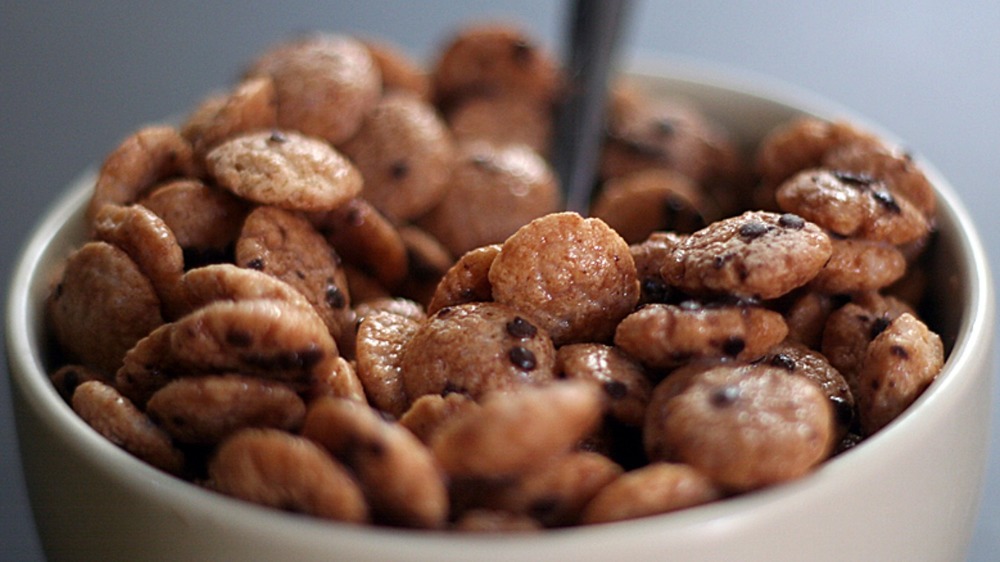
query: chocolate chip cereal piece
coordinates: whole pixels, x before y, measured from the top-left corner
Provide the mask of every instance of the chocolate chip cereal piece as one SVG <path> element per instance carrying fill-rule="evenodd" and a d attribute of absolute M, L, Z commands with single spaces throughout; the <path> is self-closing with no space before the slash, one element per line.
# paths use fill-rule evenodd
<path fill-rule="evenodd" d="M 520 310 L 549 332 L 557 345 L 576 342 L 609 340 L 618 322 L 633 310 L 639 298 L 639 286 L 636 269 L 626 242 L 600 219 L 584 219 L 575 213 L 566 212 L 547 215 L 526 225 L 505 241 L 489 272 L 494 300 Z"/>
<path fill-rule="evenodd" d="M 406 247 L 395 225 L 363 198 L 354 198 L 331 212 L 310 215 L 309 219 L 326 237 L 329 242 L 346 262 L 357 266 L 364 272 L 374 277 L 383 287 L 394 289 L 405 277 L 408 270 L 408 259 Z"/>
<path fill-rule="evenodd" d="M 386 421 L 368 406 L 351 401 L 323 397 L 310 406 L 302 431 L 302 435 L 320 444 L 352 469 L 358 476 L 376 519 L 391 524 L 421 528 L 439 528 L 444 526 L 449 507 L 447 491 L 442 473 L 429 449 L 404 427 Z"/>
<path fill-rule="evenodd" d="M 657 302 L 662 303 L 668 302 L 674 297 L 675 290 L 667 284 L 661 273 L 662 266 L 666 260 L 670 259 L 675 247 L 683 240 L 686 235 L 669 232 L 654 232 L 645 240 L 637 244 L 630 244 L 629 249 L 635 263 L 640 284 L 640 305 Z"/>
<path fill-rule="evenodd" d="M 312 310 L 312 305 L 301 292 L 274 276 L 261 271 L 239 267 L 233 264 L 224 263 L 205 266 L 192 269 L 186 272 L 180 281 L 187 306 L 187 313 L 216 301 L 275 300 L 296 304 L 305 309 Z"/>
<path fill-rule="evenodd" d="M 269 77 L 262 76 L 247 79 L 239 83 L 230 91 L 217 98 L 210 99 L 190 116 L 180 131 L 192 144 L 195 158 L 202 162 L 210 150 L 230 138 L 246 133 L 274 129 L 278 127 L 277 111 L 277 94 L 274 83 Z"/>
<path fill-rule="evenodd" d="M 845 304 L 829 314 L 823 333 L 820 349 L 829 362 L 846 378 L 854 395 L 858 396 L 857 374 L 870 342 L 877 336 L 896 318 L 904 313 L 915 313 L 912 309 L 902 301 L 888 296 L 884 297 L 876 293 L 855 295 L 854 301 Z"/>
<path fill-rule="evenodd" d="M 402 91 L 410 93 L 425 101 L 430 101 L 431 95 L 431 83 L 429 74 L 421 68 L 419 64 L 395 45 L 381 40 L 362 40 L 363 44 L 368 50 L 373 60 L 380 72 L 383 93 Z"/>
<path fill-rule="evenodd" d="M 448 125 L 455 138 L 460 141 L 486 140 L 496 145 L 517 144 L 526 145 L 542 155 L 548 155 L 551 147 L 554 127 L 553 113 L 551 108 L 532 99 L 518 95 L 478 95 L 462 98 L 451 110 L 447 116 Z"/>
<path fill-rule="evenodd" d="M 407 249 L 408 263 L 408 274 L 404 282 L 398 289 L 400 295 L 421 303 L 428 304 L 431 300 L 441 279 L 454 263 L 455 259 L 451 254 L 437 239 L 419 227 L 411 225 L 407 225 L 399 227 L 399 233 Z"/>
<path fill-rule="evenodd" d="M 313 400 L 325 396 L 352 400 L 364 404 L 368 403 L 362 383 L 358 377 L 353 363 L 342 357 L 329 357 L 321 361 L 314 370 L 314 382 L 307 392 L 307 400 Z"/>
<path fill-rule="evenodd" d="M 281 128 L 297 130 L 305 135 L 319 137 L 335 145 L 344 142 L 356 133 L 365 114 L 378 102 L 382 89 L 382 80 L 377 66 L 368 49 L 355 39 L 342 35 L 317 33 L 273 46 L 255 60 L 246 74 L 250 77 L 262 75 L 270 76 L 274 82 L 278 103 L 278 123 Z"/>
<path fill-rule="evenodd" d="M 643 467 L 627 472 L 600 490 L 585 507 L 581 516 L 581 524 L 593 524 L 627 520 L 670 512 L 715 501 L 722 497 L 721 491 L 704 475 L 689 465 L 675 463 L 655 462 Z"/>
<path fill-rule="evenodd" d="M 172 444 L 170 437 L 159 428 L 143 413 L 111 386 L 96 380 L 92 380 L 80 384 L 73 393 L 71 404 L 74 411 L 96 431 L 111 442 L 143 461 L 164 471 L 177 475 L 183 471 L 185 461 L 183 453 Z"/>
<path fill-rule="evenodd" d="M 312 441 L 275 429 L 245 429 L 229 438 L 219 447 L 208 466 L 211 487 L 220 493 L 268 507 L 334 520 L 355 523 L 368 522 L 368 507 L 359 486 L 348 470 Z"/>
<path fill-rule="evenodd" d="M 361 174 L 348 159 L 324 141 L 289 130 L 275 130 L 268 132 L 247 133 L 228 140 L 210 151 L 206 157 L 206 169 L 219 185 L 241 197 L 258 204 L 278 206 L 289 210 L 324 211 L 336 208 L 357 195 L 361 190 L 363 182 Z"/>
<path fill-rule="evenodd" d="M 439 202 L 445 191 L 455 156 L 455 147 L 446 125 L 430 104 L 412 95 L 401 93 L 389 93 L 366 115 L 360 129 L 351 139 L 339 147 L 351 160 L 365 179 L 361 195 L 383 213 L 398 220 L 410 220 L 423 214 Z"/>
<path fill-rule="evenodd" d="M 873 291 L 886 287 L 903 277 L 906 272 L 906 260 L 897 247 L 884 243 L 858 239 L 835 239 L 831 239 L 832 252 L 828 261 L 810 282 L 809 288 L 828 294 L 842 294 Z"/>
<path fill-rule="evenodd" d="M 542 525 L 536 520 L 526 515 L 513 514 L 505 511 L 484 509 L 474 509 L 463 513 L 451 528 L 456 531 L 468 533 L 512 533 L 536 532 L 542 530 Z"/>
<path fill-rule="evenodd" d="M 393 313 L 420 322 L 427 320 L 427 314 L 423 306 L 412 300 L 399 297 L 382 297 L 384 298 L 371 299 L 354 307 L 359 323 L 369 314 L 377 311 Z"/>
<path fill-rule="evenodd" d="M 561 381 L 540 387 L 527 387 L 515 392 L 494 392 L 483 398 L 481 407 L 451 418 L 431 437 L 431 448 L 446 472 L 453 477 L 500 478 L 520 474 L 543 465 L 548 461 L 567 451 L 598 426 L 604 411 L 603 398 L 600 391 L 589 383 Z"/>
<path fill-rule="evenodd" d="M 932 186 L 923 171 L 909 154 L 884 142 L 862 141 L 856 142 L 848 142 L 829 151 L 824 155 L 823 162 L 824 167 L 840 170 L 856 175 L 876 178 L 884 182 L 893 193 L 905 199 L 919 209 L 927 219 L 932 220 L 936 209 L 936 195 Z"/>
<path fill-rule="evenodd" d="M 714 215 L 697 186 L 687 177 L 674 171 L 652 168 L 608 180 L 603 186 L 592 206 L 591 216 L 602 219 L 615 230 L 630 244 L 636 244 L 645 240 L 655 231 L 669 231 L 688 234 L 706 226 L 706 217 Z"/>
<path fill-rule="evenodd" d="M 523 386 L 547 382 L 554 379 L 555 349 L 547 332 L 510 307 L 494 303 L 470 303 L 441 309 L 419 327 L 403 350 L 400 365 L 404 391 L 410 402 L 426 394 L 440 394 L 460 391 L 478 399 L 490 390 L 511 390 Z"/>
<path fill-rule="evenodd" d="M 160 299 L 152 284 L 135 263 L 124 251 L 104 242 L 89 242 L 68 256 L 62 277 L 49 297 L 47 316 L 55 339 L 68 356 L 87 366 L 111 375 L 119 368 L 126 353 L 133 345 L 163 322 Z"/>
<path fill-rule="evenodd" d="M 409 430 L 425 444 L 429 444 L 432 436 L 448 419 L 470 409 L 479 408 L 479 404 L 467 395 L 459 393 L 450 393 L 445 395 L 429 394 L 416 399 L 399 419 L 399 424 Z"/>
<path fill-rule="evenodd" d="M 664 263 L 661 273 L 668 283 L 694 294 L 720 293 L 752 298 L 769 299 L 779 297 L 808 282 L 817 274 L 830 257 L 832 250 L 829 237 L 817 226 L 796 215 L 749 211 L 741 215 L 718 221 L 686 237 L 675 249 L 671 259 Z"/>
<path fill-rule="evenodd" d="M 472 302 L 487 302 L 492 300 L 492 286 L 489 280 L 488 274 L 494 260 L 501 250 L 501 244 L 492 244 L 471 250 L 462 255 L 445 273 L 436 287 L 435 292 L 427 307 L 427 313 L 432 314 L 445 307 Z"/>
<path fill-rule="evenodd" d="M 357 374 L 372 405 L 396 417 L 401 416 L 408 406 L 408 400 L 404 388 L 401 363 L 406 346 L 417 332 L 421 325 L 420 321 L 389 312 L 381 311 L 372 311 L 364 316 L 358 325 L 356 350 Z"/>
<path fill-rule="evenodd" d="M 106 374 L 102 372 L 84 365 L 68 364 L 60 367 L 49 375 L 49 379 L 62 398 L 68 403 L 71 399 L 77 387 L 85 382 L 93 380 L 108 384 L 112 384 L 112 379 Z"/>
<path fill-rule="evenodd" d="M 459 155 L 442 201 L 417 223 L 438 239 L 454 255 L 460 255 L 477 247 L 502 242 L 520 227 L 531 220 L 556 211 L 560 204 L 558 181 L 548 163 L 537 153 L 523 145 L 496 146 L 485 141 L 466 142 L 459 147 Z M 470 212 L 477 213 L 476 220 L 469 220 Z"/>
<path fill-rule="evenodd" d="M 589 381 L 600 387 L 607 396 L 609 414 L 626 425 L 641 426 L 652 390 L 652 386 L 642 365 L 615 347 L 593 343 L 564 345 L 557 351 L 557 371 L 564 379 Z"/>
<path fill-rule="evenodd" d="M 828 318 L 836 306 L 834 298 L 830 295 L 814 291 L 806 291 L 796 295 L 783 314 L 788 330 L 787 340 L 803 344 L 812 349 L 820 349 L 824 329 Z"/>
<path fill-rule="evenodd" d="M 942 368 L 944 361 L 943 345 L 939 336 L 929 330 L 925 324 L 909 313 L 903 313 L 895 319 L 878 335 L 873 339 L 866 351 L 858 377 L 858 390 L 857 397 L 862 432 L 866 435 L 871 435 L 888 424 L 913 403 L 933 381 Z"/>
<path fill-rule="evenodd" d="M 693 375 L 680 393 L 660 392 L 660 387 L 670 380 L 670 376 L 655 390 L 646 419 L 646 434 L 661 446 L 648 451 L 651 459 L 686 463 L 694 467 L 719 485 L 729 490 L 744 491 L 796 478 L 807 473 L 829 456 L 834 442 L 833 413 L 828 399 L 814 382 L 801 377 L 790 376 L 779 367 L 760 364 L 747 367 L 736 364 L 723 364 Z"/>
<path fill-rule="evenodd" d="M 766 352 L 770 347 L 784 340 L 788 330 L 780 314 L 762 307 L 748 304 L 702 304 L 695 301 L 684 301 L 678 305 L 664 304 L 650 304 L 629 315 L 618 326 L 614 338 L 615 346 L 650 368 L 671 368 L 693 359 L 716 358 L 754 359 Z"/>
<path fill-rule="evenodd" d="M 197 175 L 191 145 L 172 126 L 152 125 L 140 129 L 128 137 L 106 157 L 99 171 L 93 194 L 86 211 L 87 220 L 92 220 L 105 204 L 127 205 L 137 200 L 145 190 L 168 178 L 192 176 Z"/>

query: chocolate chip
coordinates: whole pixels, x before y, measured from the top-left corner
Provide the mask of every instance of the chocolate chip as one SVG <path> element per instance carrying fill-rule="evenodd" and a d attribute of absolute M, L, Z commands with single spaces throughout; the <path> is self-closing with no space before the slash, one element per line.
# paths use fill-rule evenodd
<path fill-rule="evenodd" d="M 805 220 L 801 217 L 792 213 L 784 213 L 779 217 L 778 224 L 783 227 L 797 230 L 802 229 L 805 225 Z"/>
<path fill-rule="evenodd" d="M 534 52 L 534 47 L 527 41 L 523 39 L 519 39 L 512 44 L 512 55 L 515 61 L 519 63 L 526 63 L 530 61 Z"/>
<path fill-rule="evenodd" d="M 791 357 L 782 353 L 777 353 L 771 358 L 770 363 L 773 366 L 781 368 L 791 372 L 795 370 L 796 366 L 795 360 Z"/>
<path fill-rule="evenodd" d="M 895 213 L 901 212 L 901 209 L 892 194 L 884 190 L 872 190 L 872 196 L 875 200 L 889 211 Z"/>
<path fill-rule="evenodd" d="M 328 281 L 325 293 L 326 300 L 330 307 L 334 309 L 343 309 L 346 305 L 346 299 L 343 293 L 338 286 L 332 283 L 332 281 Z"/>
<path fill-rule="evenodd" d="M 876 182 L 875 178 L 866 174 L 860 174 L 842 170 L 836 170 L 831 173 L 835 178 L 845 184 L 863 187 L 866 187 Z"/>
<path fill-rule="evenodd" d="M 611 398 L 617 400 L 624 398 L 628 393 L 628 386 L 620 381 L 612 380 L 603 383 L 602 387 L 605 393 Z"/>
<path fill-rule="evenodd" d="M 520 339 L 529 339 L 534 337 L 537 333 L 537 329 L 532 323 L 519 316 L 517 316 L 506 324 L 506 332 L 513 337 Z"/>
<path fill-rule="evenodd" d="M 288 141 L 288 137 L 282 132 L 277 130 L 273 130 L 268 138 L 269 142 L 280 143 L 284 143 Z"/>
<path fill-rule="evenodd" d="M 533 352 L 525 347 L 519 346 L 513 346 L 508 353 L 508 358 L 515 367 L 525 371 L 532 371 L 537 365 L 537 361 Z"/>
<path fill-rule="evenodd" d="M 262 258 L 255 258 L 247 262 L 247 268 L 260 271 L 264 269 L 264 262 Z"/>
<path fill-rule="evenodd" d="M 744 223 L 739 227 L 738 232 L 741 237 L 748 240 L 753 240 L 767 233 L 769 229 L 767 224 L 754 220 Z"/>
<path fill-rule="evenodd" d="M 709 401 L 711 405 L 717 408 L 727 407 L 735 403 L 738 399 L 740 395 L 739 387 L 727 385 L 714 390 L 709 397 Z"/>
<path fill-rule="evenodd" d="M 909 359 L 910 355 L 908 350 L 904 347 L 899 345 L 892 345 L 890 348 L 890 352 L 895 356 L 901 359 L 905 360 Z"/>
<path fill-rule="evenodd" d="M 396 180 L 400 180 L 407 176 L 410 169 L 408 163 L 404 160 L 397 160 L 390 165 L 389 170 L 391 177 Z"/>
<path fill-rule="evenodd" d="M 674 120 L 668 117 L 662 117 L 657 119 L 652 123 L 656 134 L 662 137 L 668 137 L 673 135 L 676 131 L 676 126 Z"/>

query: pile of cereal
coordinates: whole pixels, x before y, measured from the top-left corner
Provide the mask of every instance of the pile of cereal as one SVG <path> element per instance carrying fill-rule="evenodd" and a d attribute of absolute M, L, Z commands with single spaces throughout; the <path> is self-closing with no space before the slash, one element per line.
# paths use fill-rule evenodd
<path fill-rule="evenodd" d="M 259 56 L 232 89 L 205 100 L 178 126 L 149 125 L 128 137 L 104 160 L 86 215 L 91 239 L 69 256 L 48 301 L 47 316 L 59 355 L 51 380 L 77 413 L 106 438 L 155 467 L 214 491 L 276 508 L 347 522 L 464 531 L 521 531 L 628 519 L 703 504 L 801 476 L 888 424 L 932 382 L 945 360 L 941 341 L 916 315 L 923 283 L 915 264 L 934 233 L 935 193 L 907 154 L 850 124 L 805 118 L 783 125 L 746 156 L 725 129 L 684 103 L 650 99 L 622 84 L 611 98 L 599 183 L 590 218 L 561 211 L 561 193 L 547 157 L 562 81 L 558 64 L 515 28 L 472 25 L 457 35 L 427 72 L 392 46 L 330 34 L 310 35 L 275 46 Z"/>

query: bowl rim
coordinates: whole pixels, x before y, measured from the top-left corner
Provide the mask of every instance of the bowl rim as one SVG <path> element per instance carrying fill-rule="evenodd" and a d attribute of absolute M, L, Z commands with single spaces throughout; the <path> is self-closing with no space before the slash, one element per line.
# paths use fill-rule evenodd
<path fill-rule="evenodd" d="M 62 226 L 81 213 L 91 189 L 96 170 L 91 168 L 73 181 L 32 230 L 16 262 L 7 297 L 5 334 L 10 377 L 32 410 L 47 424 L 65 435 L 71 447 L 138 494 L 155 497 L 178 511 L 192 510 L 208 517 L 223 511 L 238 525 L 267 528 L 271 532 L 327 543 L 362 538 L 402 551 L 428 541 L 436 548 L 461 550 L 472 544 L 502 544 L 504 549 L 530 549 L 537 554 L 539 546 L 555 547 L 585 535 L 598 541 L 612 533 L 678 533 L 694 526 L 736 518 L 755 517 L 776 503 L 789 503 L 820 491 L 832 482 L 850 477 L 852 472 L 912 432 L 913 419 L 934 408 L 935 403 L 973 380 L 960 374 L 992 340 L 991 329 L 995 303 L 988 259 L 976 228 L 950 183 L 928 161 L 919 161 L 938 193 L 941 221 L 954 226 L 955 242 L 965 257 L 962 289 L 970 296 L 951 351 L 939 378 L 915 403 L 889 425 L 852 450 L 826 462 L 804 478 L 716 502 L 663 515 L 607 524 L 551 530 L 538 534 L 517 534 L 517 541 L 509 541 L 509 535 L 470 535 L 432 531 L 339 524 L 273 510 L 207 491 L 147 465 L 100 436 L 78 417 L 50 384 L 32 336 L 35 330 L 31 317 L 43 311 L 40 302 L 30 302 L 44 256 Z M 684 58 L 632 64 L 629 73 L 641 79 L 682 83 L 742 96 L 746 95 L 822 117 L 845 116 L 882 135 L 882 128 L 821 96 L 768 77 Z"/>

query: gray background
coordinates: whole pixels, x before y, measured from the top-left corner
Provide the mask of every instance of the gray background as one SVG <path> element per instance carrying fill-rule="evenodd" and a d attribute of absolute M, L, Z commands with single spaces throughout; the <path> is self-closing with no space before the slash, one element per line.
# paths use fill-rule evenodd
<path fill-rule="evenodd" d="M 86 166 L 102 158 L 125 135 L 146 122 L 185 111 L 211 90 L 229 83 L 246 62 L 266 45 L 300 31 L 323 29 L 391 39 L 418 57 L 430 57 L 456 26 L 477 19 L 498 17 L 516 22 L 554 50 L 563 34 L 563 1 L 524 0 L 508 2 L 463 1 L 255 2 L 250 9 L 231 2 L 16 2 L 0 1 L 0 187 L 3 236 L 0 240 L 4 294 L 16 254 L 35 221 L 68 182 Z M 998 272 L 1000 148 L 997 134 L 1000 123 L 1000 4 L 994 0 L 945 2 L 894 0 L 875 3 L 850 0 L 831 6 L 796 0 L 765 2 L 646 2 L 636 4 L 624 50 L 626 58 L 677 54 L 764 74 L 819 93 L 851 108 L 902 138 L 912 149 L 935 164 L 953 183 L 971 212 Z M 34 561 L 42 559 L 22 482 L 11 413 L 9 380 L 0 376 L 0 560 Z M 1000 550 L 1000 446 L 994 436 L 988 480 L 969 560 L 994 560 Z"/>

